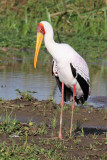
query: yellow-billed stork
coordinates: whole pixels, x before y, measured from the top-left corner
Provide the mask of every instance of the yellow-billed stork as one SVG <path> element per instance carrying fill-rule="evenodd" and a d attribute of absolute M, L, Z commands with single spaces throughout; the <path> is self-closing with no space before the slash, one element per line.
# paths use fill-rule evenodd
<path fill-rule="evenodd" d="M 37 60 L 39 52 L 43 38 L 44 38 L 45 45 L 48 51 L 52 56 L 53 58 L 53 71 L 52 71 L 55 76 L 58 86 L 62 94 L 61 103 L 60 102 L 61 107 L 60 122 L 59 134 L 59 138 L 62 139 L 62 123 L 63 107 L 64 101 L 71 101 L 73 98 L 72 111 L 71 122 L 70 133 L 70 137 L 72 133 L 73 115 L 73 113 L 75 104 L 75 100 L 77 103 L 82 103 L 82 104 L 87 100 L 88 96 L 90 93 L 90 81 L 88 65 L 87 64 L 83 58 L 69 45 L 64 43 L 56 43 L 54 40 L 54 36 L 53 29 L 50 23 L 49 23 L 45 21 L 42 21 L 38 24 L 37 29 L 37 37 L 35 54 L 34 61 L 34 68 L 36 68 Z"/>

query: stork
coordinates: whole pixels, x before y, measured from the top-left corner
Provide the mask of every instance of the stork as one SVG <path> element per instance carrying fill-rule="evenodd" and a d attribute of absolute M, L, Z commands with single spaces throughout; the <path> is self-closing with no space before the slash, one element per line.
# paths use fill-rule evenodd
<path fill-rule="evenodd" d="M 87 99 L 90 93 L 90 81 L 88 65 L 87 64 L 83 58 L 69 45 L 64 43 L 56 43 L 54 40 L 54 33 L 51 24 L 46 21 L 42 21 L 38 24 L 37 29 L 37 37 L 35 54 L 34 61 L 34 68 L 36 68 L 37 60 L 39 52 L 42 43 L 43 37 L 44 39 L 45 45 L 49 53 L 52 55 L 53 59 L 53 67 L 52 72 L 55 76 L 57 83 L 62 95 L 60 104 L 61 106 L 60 121 L 59 136 L 58 136 L 61 140 L 62 138 L 62 123 L 63 109 L 64 101 L 69 101 L 73 100 L 72 107 L 71 123 L 70 130 L 70 137 L 72 134 L 73 114 L 75 105 L 75 100 L 77 103 L 81 103 L 83 104 Z"/>

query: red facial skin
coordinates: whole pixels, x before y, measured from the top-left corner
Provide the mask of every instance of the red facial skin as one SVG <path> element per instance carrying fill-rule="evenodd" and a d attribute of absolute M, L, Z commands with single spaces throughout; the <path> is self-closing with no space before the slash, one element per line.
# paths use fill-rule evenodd
<path fill-rule="evenodd" d="M 39 23 L 37 27 L 37 32 L 41 32 L 43 35 L 45 34 L 45 30 L 43 24 L 41 23 Z"/>

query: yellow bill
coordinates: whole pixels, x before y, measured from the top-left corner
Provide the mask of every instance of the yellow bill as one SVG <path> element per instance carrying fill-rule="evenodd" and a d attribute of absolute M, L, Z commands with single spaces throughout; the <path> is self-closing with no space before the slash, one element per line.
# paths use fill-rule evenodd
<path fill-rule="evenodd" d="M 36 47 L 34 61 L 34 67 L 36 70 L 37 61 L 39 52 L 43 39 L 44 36 L 43 35 L 41 32 L 37 32 L 37 36 Z"/>

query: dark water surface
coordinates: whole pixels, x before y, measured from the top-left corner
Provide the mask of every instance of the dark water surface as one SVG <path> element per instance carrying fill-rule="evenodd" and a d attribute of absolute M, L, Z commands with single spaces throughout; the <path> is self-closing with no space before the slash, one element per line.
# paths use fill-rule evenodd
<path fill-rule="evenodd" d="M 28 57 L 24 59 L 19 59 L 15 58 L 12 62 L 13 63 L 8 63 L 8 65 L 5 64 L 5 62 L 0 64 L 0 97 L 1 97 L 7 100 L 8 99 L 15 99 L 18 95 L 16 89 L 18 89 L 22 92 L 29 90 L 30 91 L 35 91 L 38 93 L 33 94 L 34 97 L 40 100 L 47 99 L 50 97 L 54 99 L 58 104 L 60 101 L 61 95 L 55 81 L 54 76 L 52 76 L 51 71 L 51 63 L 46 63 L 43 66 L 41 61 L 38 61 L 37 69 L 35 70 L 33 67 L 33 58 Z M 107 107 L 107 60 L 95 59 L 97 60 L 87 60 L 88 66 L 89 64 L 91 83 L 91 95 L 87 102 L 90 104 L 95 106 L 93 107 L 103 107 L 103 106 Z"/>

